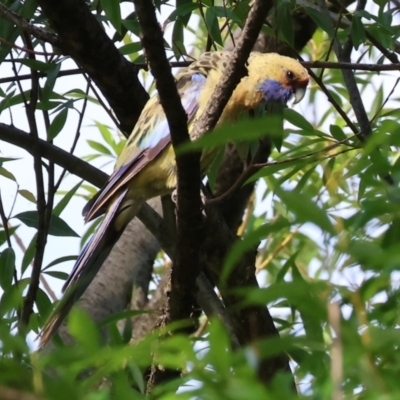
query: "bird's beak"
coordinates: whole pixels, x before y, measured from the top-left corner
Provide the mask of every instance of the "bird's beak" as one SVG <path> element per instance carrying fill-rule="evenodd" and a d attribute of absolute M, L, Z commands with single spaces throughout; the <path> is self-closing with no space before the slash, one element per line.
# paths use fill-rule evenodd
<path fill-rule="evenodd" d="M 306 92 L 306 86 L 302 86 L 304 87 L 298 87 L 295 89 L 294 96 L 294 100 L 293 104 L 296 104 L 300 102 L 303 98 Z"/>

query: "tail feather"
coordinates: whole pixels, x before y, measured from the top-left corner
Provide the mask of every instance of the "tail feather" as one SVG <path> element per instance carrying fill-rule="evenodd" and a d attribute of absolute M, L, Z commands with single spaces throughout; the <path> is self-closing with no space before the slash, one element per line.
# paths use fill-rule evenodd
<path fill-rule="evenodd" d="M 70 275 L 63 288 L 64 294 L 62 298 L 58 303 L 49 318 L 40 334 L 40 347 L 44 346 L 51 338 L 58 329 L 65 318 L 68 314 L 75 303 L 82 295 L 92 281 L 111 251 L 111 250 L 120 237 L 125 227 L 134 216 L 131 214 L 124 224 L 116 229 L 115 222 L 119 215 L 121 210 L 121 206 L 128 190 L 124 190 L 119 196 L 117 200 L 112 203 L 98 229 L 84 248 L 78 258 Z"/>

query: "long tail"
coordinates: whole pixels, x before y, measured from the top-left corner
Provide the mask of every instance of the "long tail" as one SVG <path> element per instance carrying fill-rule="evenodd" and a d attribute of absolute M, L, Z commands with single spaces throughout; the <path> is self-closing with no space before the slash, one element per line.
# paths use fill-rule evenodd
<path fill-rule="evenodd" d="M 62 298 L 58 303 L 47 321 L 40 335 L 40 347 L 44 346 L 52 337 L 68 314 L 73 306 L 85 291 L 99 270 L 111 251 L 111 250 L 120 237 L 126 226 L 135 215 L 143 202 L 124 201 L 127 191 L 125 189 L 110 206 L 103 220 L 95 233 L 86 245 L 79 256 L 70 275 L 63 288 L 64 294 Z"/>

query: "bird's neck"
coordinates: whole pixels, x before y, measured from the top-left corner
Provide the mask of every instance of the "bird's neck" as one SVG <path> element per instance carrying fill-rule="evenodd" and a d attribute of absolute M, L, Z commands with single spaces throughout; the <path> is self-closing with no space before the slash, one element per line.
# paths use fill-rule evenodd
<path fill-rule="evenodd" d="M 227 105 L 224 110 L 221 120 L 235 120 L 238 115 L 239 114 L 244 111 L 256 108 L 261 103 L 263 99 L 263 95 L 261 91 L 257 90 L 258 86 L 255 82 L 250 82 L 250 77 L 244 77 L 235 89 Z"/>

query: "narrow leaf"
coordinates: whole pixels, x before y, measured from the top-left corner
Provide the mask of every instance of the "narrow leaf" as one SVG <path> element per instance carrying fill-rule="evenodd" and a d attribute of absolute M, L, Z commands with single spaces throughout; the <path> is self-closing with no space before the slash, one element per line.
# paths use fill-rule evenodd
<path fill-rule="evenodd" d="M 35 234 L 32 239 L 30 243 L 24 253 L 22 262 L 21 267 L 21 274 L 23 274 L 26 270 L 28 266 L 32 261 L 34 257 L 36 249 L 36 244 L 37 234 Z"/>
<path fill-rule="evenodd" d="M 53 215 L 58 216 L 60 216 L 61 213 L 65 208 L 82 183 L 84 181 L 81 181 L 71 189 L 66 194 L 53 209 Z"/>
<path fill-rule="evenodd" d="M 302 193 L 295 191 L 287 191 L 275 186 L 275 192 L 282 200 L 287 208 L 296 215 L 299 222 L 311 222 L 317 225 L 324 231 L 334 235 L 336 234 L 334 228 L 325 211 L 318 207 L 316 203 L 308 196 Z"/>
<path fill-rule="evenodd" d="M 13 277 L 15 269 L 15 254 L 13 248 L 7 248 L 0 254 L 0 284 L 1 288 L 5 291 L 11 287 Z"/>
<path fill-rule="evenodd" d="M 58 113 L 51 123 L 48 130 L 47 135 L 48 140 L 53 140 L 60 132 L 64 126 L 66 122 L 68 114 L 68 109 L 66 108 L 64 109 Z"/>
<path fill-rule="evenodd" d="M 52 215 L 49 228 L 49 234 L 55 236 L 70 236 L 79 237 L 79 235 L 70 228 L 67 223 L 57 216 L 56 215 Z M 37 211 L 28 211 L 15 215 L 17 216 L 12 217 L 18 219 L 26 225 L 33 228 L 38 228 L 38 215 Z"/>

